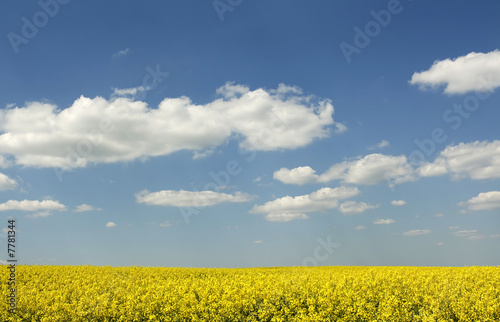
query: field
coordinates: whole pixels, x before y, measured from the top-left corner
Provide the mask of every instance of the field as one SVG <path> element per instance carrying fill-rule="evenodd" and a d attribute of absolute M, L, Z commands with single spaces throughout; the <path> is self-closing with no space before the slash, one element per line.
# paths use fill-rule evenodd
<path fill-rule="evenodd" d="M 226 321 L 500 321 L 500 267 L 431 268 L 421 267 L 295 267 L 228 269 L 64 266 L 24 266 L 17 266 L 16 276 L 17 292 L 17 313 L 10 314 L 8 302 L 9 292 L 7 283 L 9 272 L 5 265 L 0 268 L 2 301 L 0 311 L 0 321 Z"/>

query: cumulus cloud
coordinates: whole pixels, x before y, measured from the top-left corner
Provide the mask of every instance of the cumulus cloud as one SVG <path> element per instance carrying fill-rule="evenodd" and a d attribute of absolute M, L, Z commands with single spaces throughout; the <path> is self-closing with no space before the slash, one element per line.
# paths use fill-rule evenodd
<path fill-rule="evenodd" d="M 479 240 L 487 238 L 476 230 L 461 230 L 463 231 L 458 231 L 453 233 L 453 235 L 458 237 L 467 239 L 468 240 Z"/>
<path fill-rule="evenodd" d="M 12 162 L 7 158 L 4 156 L 0 154 L 0 168 L 7 168 L 12 166 Z"/>
<path fill-rule="evenodd" d="M 172 225 L 172 223 L 171 222 L 167 220 L 168 221 L 165 221 L 159 224 L 159 226 L 164 228 L 171 227 Z"/>
<path fill-rule="evenodd" d="M 420 229 L 416 230 L 413 230 L 407 231 L 401 234 L 404 236 L 408 236 L 410 237 L 412 236 L 416 236 L 423 235 L 431 233 L 431 230 L 425 229 Z"/>
<path fill-rule="evenodd" d="M 9 200 L 4 203 L 0 203 L 0 211 L 6 211 L 15 210 L 28 211 L 51 210 L 56 210 L 60 211 L 67 210 L 65 206 L 57 201 L 51 200 L 41 200 L 43 201 L 35 200 L 27 200 L 19 201 L 13 200 Z"/>
<path fill-rule="evenodd" d="M 16 181 L 15 180 L 10 178 L 6 175 L 2 173 L 0 173 L 0 191 L 11 190 L 12 190 L 16 189 L 18 185 Z"/>
<path fill-rule="evenodd" d="M 402 206 L 406 205 L 406 201 L 402 200 L 393 200 L 392 202 L 391 200 L 391 205 L 396 206 Z"/>
<path fill-rule="evenodd" d="M 432 176 L 443 175 L 448 173 L 452 175 L 452 178 L 457 180 L 468 177 L 474 180 L 492 179 L 496 179 L 500 178 L 500 140 L 490 142 L 486 141 L 477 141 L 470 143 L 461 143 L 457 145 L 447 146 L 439 155 L 433 163 L 428 163 L 423 165 L 417 170 L 421 176 Z"/>
<path fill-rule="evenodd" d="M 392 224 L 395 223 L 395 220 L 391 219 L 377 219 L 373 221 L 373 224 L 384 225 Z"/>
<path fill-rule="evenodd" d="M 309 194 L 294 197 L 288 196 L 284 197 L 268 202 L 263 205 L 255 205 L 250 212 L 254 214 L 266 214 L 265 218 L 269 221 L 280 221 L 284 222 L 299 219 L 308 219 L 307 213 L 318 212 L 324 212 L 333 209 L 337 207 L 340 199 L 344 199 L 352 197 L 359 194 L 360 192 L 356 187 L 339 187 L 333 188 L 325 187 Z"/>
<path fill-rule="evenodd" d="M 357 225 L 355 228 L 355 230 L 363 230 L 367 228 L 366 226 L 362 225 Z"/>
<path fill-rule="evenodd" d="M 156 156 L 166 155 L 183 150 L 201 153 L 223 144 L 232 138 L 238 138 L 242 149 L 267 151 L 293 149 L 306 146 L 315 140 L 328 137 L 331 133 L 330 127 L 336 124 L 333 119 L 334 108 L 329 100 L 315 101 L 308 96 L 301 95 L 286 86 L 276 92 L 257 89 L 251 92 L 247 86 L 227 84 L 216 91 L 223 97 L 204 105 L 194 104 L 188 97 L 166 98 L 155 108 L 151 108 L 144 102 L 122 97 L 110 100 L 99 97 L 91 99 L 82 96 L 65 109 L 59 109 L 56 105 L 39 102 L 31 102 L 22 107 L 0 110 L 0 156 L 9 158 L 15 164 L 30 167 L 50 167 L 66 169 L 86 167 L 90 164 L 124 162 Z"/>
<path fill-rule="evenodd" d="M 282 168 L 279 170 L 274 172 L 273 178 L 287 184 L 296 184 L 301 185 L 305 184 L 318 182 L 319 177 L 311 167 L 307 166 L 299 167 L 292 169 Z"/>
<path fill-rule="evenodd" d="M 147 86 L 136 86 L 138 87 L 120 89 L 118 88 L 113 88 L 112 98 L 125 97 L 130 98 L 134 98 L 144 96 L 144 95 L 147 91 L 151 90 L 151 87 Z"/>
<path fill-rule="evenodd" d="M 371 205 L 367 203 L 363 202 L 347 201 L 340 205 L 339 210 L 345 215 L 354 215 L 359 214 L 367 210 L 377 208 L 380 206 L 378 205 Z"/>
<path fill-rule="evenodd" d="M 91 205 L 87 204 L 81 204 L 76 207 L 74 211 L 77 212 L 83 212 L 94 211 L 98 211 L 102 210 L 101 208 L 97 208 Z"/>
<path fill-rule="evenodd" d="M 264 242 L 261 240 L 255 240 L 254 243 L 257 244 Z"/>
<path fill-rule="evenodd" d="M 300 167 L 292 169 L 283 168 L 277 171 L 273 174 L 273 178 L 282 182 L 290 184 L 301 184 L 319 182 L 323 183 L 341 179 L 343 183 L 347 183 L 365 185 L 371 185 L 386 181 L 390 187 L 405 182 L 416 180 L 416 175 L 414 170 L 405 156 L 394 156 L 379 154 L 370 154 L 362 158 L 356 160 L 343 162 L 335 164 L 322 174 L 318 176 L 313 169 L 308 166 Z"/>
<path fill-rule="evenodd" d="M 113 222 L 110 222 L 106 223 L 105 227 L 108 228 L 112 228 L 117 226 L 117 224 Z"/>
<path fill-rule="evenodd" d="M 222 193 L 211 191 L 189 191 L 181 190 L 177 191 L 173 190 L 164 190 L 156 192 L 149 192 L 148 190 L 144 190 L 137 193 L 135 196 L 138 203 L 143 203 L 149 205 L 165 206 L 184 207 L 202 207 L 213 206 L 217 204 L 229 202 L 233 203 L 246 202 L 252 200 L 250 195 L 240 192 L 236 192 L 234 195 L 230 194 Z"/>
<path fill-rule="evenodd" d="M 478 53 L 472 52 L 466 55 L 452 59 L 447 59 L 436 61 L 428 70 L 414 73 L 409 84 L 419 85 L 420 89 L 434 88 L 445 85 L 444 93 L 451 94 L 461 94 L 473 91 L 483 92 L 490 91 L 492 92 L 495 88 L 500 87 L 500 51 L 496 50 L 488 53 Z"/>
<path fill-rule="evenodd" d="M 370 150 L 381 149 L 390 145 L 389 141 L 385 140 L 383 140 L 377 144 L 373 145 L 369 147 L 368 146 L 368 150 Z"/>
<path fill-rule="evenodd" d="M 121 50 L 117 52 L 114 55 L 113 53 L 113 58 L 118 58 L 116 57 L 124 56 L 128 54 L 130 50 L 131 49 L 128 48 Z"/>
<path fill-rule="evenodd" d="M 490 191 L 488 192 L 480 193 L 475 197 L 472 198 L 465 202 L 461 202 L 457 205 L 464 207 L 467 207 L 468 211 L 472 211 L 489 210 L 493 209 L 500 208 L 500 191 Z"/>
<path fill-rule="evenodd" d="M 41 211 L 33 214 L 28 215 L 25 217 L 32 218 L 40 218 L 47 217 L 51 215 L 51 212 L 46 210 L 45 211 Z"/>
<path fill-rule="evenodd" d="M 288 222 L 293 220 L 302 219 L 308 219 L 309 217 L 308 215 L 301 213 L 270 213 L 265 216 L 266 221 L 277 222 Z"/>

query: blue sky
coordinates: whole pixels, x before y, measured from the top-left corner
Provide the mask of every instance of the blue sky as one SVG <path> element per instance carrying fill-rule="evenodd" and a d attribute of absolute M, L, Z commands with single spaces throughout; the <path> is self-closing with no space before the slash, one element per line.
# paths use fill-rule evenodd
<path fill-rule="evenodd" d="M 16 218 L 18 233 L 18 258 L 23 264 L 145 266 L 223 267 L 323 265 L 422 265 L 429 266 L 500 265 L 500 135 L 498 128 L 500 96 L 499 2 L 487 1 L 478 4 L 467 1 L 255 1 L 93 1 L 43 0 L 26 4 L 13 1 L 1 3 L 0 88 L 0 212 L 3 218 L 0 259 L 6 260 L 6 219 Z"/>

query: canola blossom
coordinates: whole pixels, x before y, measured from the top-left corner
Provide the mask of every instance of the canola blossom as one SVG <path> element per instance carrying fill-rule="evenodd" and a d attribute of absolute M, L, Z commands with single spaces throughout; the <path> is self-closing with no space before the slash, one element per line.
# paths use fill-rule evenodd
<path fill-rule="evenodd" d="M 219 268 L 178 268 L 67 266 L 40 266 L 22 265 L 17 267 L 16 277 L 17 299 L 15 313 L 9 312 L 9 287 L 7 283 L 9 272 L 5 266 L 0 267 L 2 301 L 0 305 L 0 321 L 38 321 L 42 322 L 97 321 L 347 321 L 351 322 L 400 321 L 451 321 L 500 321 L 500 267 L 286 267 L 229 269 Z"/>

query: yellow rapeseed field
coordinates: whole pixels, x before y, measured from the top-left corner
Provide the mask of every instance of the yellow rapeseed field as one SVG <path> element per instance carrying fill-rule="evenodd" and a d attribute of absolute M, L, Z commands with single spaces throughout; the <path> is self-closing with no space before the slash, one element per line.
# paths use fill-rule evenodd
<path fill-rule="evenodd" d="M 9 271 L 4 265 L 0 267 L 2 302 L 0 309 L 0 321 L 86 321 L 350 321 L 500 321 L 500 267 L 466 267 L 462 268 L 418 267 L 294 267 L 225 269 L 118 267 L 70 266 L 37 266 L 21 265 L 16 270 L 17 308 L 15 313 L 9 313 L 9 291 L 7 283 Z"/>

